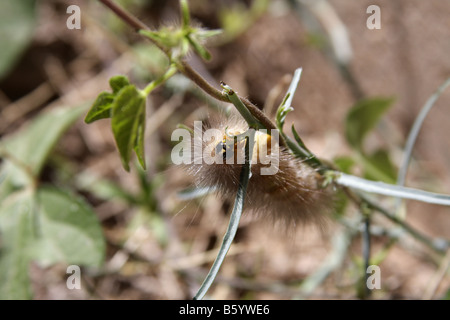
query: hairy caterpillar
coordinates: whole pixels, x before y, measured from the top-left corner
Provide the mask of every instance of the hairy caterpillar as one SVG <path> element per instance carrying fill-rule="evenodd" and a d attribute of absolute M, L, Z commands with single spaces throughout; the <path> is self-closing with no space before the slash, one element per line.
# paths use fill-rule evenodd
<path fill-rule="evenodd" d="M 251 176 L 247 190 L 244 210 L 252 211 L 262 218 L 266 218 L 275 223 L 282 223 L 287 227 L 294 226 L 299 223 L 312 222 L 322 226 L 325 219 L 325 213 L 330 209 L 332 202 L 332 192 L 328 189 L 321 187 L 322 181 L 317 172 L 274 142 L 272 137 L 263 132 L 256 131 L 251 166 Z M 229 140 L 232 136 L 243 134 L 249 127 L 244 120 L 234 115 L 224 120 L 212 121 L 210 128 L 214 128 L 219 134 L 200 139 L 195 139 L 191 150 L 195 151 L 201 149 L 205 152 L 199 153 L 193 152 L 195 158 L 187 167 L 188 172 L 194 177 L 195 183 L 198 187 L 214 187 L 222 197 L 231 200 L 236 196 L 242 164 L 238 159 L 239 150 L 244 150 L 245 140 Z M 274 174 L 262 174 L 263 170 L 275 165 Z M 261 151 L 267 155 L 265 161 L 261 155 Z M 216 161 L 206 161 L 208 156 Z"/>

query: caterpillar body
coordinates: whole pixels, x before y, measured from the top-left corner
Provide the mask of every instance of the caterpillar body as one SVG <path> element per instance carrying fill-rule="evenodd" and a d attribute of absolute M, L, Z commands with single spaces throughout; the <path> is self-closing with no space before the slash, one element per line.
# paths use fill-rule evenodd
<path fill-rule="evenodd" d="M 288 150 L 281 148 L 272 136 L 266 132 L 256 131 L 254 138 L 253 151 L 251 165 L 251 177 L 249 181 L 245 203 L 244 210 L 253 212 L 262 218 L 268 219 L 273 223 L 280 223 L 288 227 L 310 222 L 315 223 L 322 226 L 331 207 L 333 197 L 330 188 L 322 188 L 322 180 L 319 174 L 312 168 L 299 159 L 295 158 Z M 213 121 L 210 127 L 216 129 L 220 134 L 204 139 L 194 139 L 193 149 L 201 148 L 216 161 L 205 161 L 205 152 L 194 154 L 194 161 L 187 167 L 187 171 L 194 177 L 194 181 L 197 187 L 206 188 L 210 187 L 215 189 L 223 198 L 233 200 L 236 195 L 240 181 L 240 174 L 243 162 L 238 159 L 239 151 L 244 149 L 246 140 L 232 139 L 232 137 L 241 135 L 248 130 L 247 123 L 235 115 L 223 120 Z M 268 169 L 273 170 L 267 174 Z"/>

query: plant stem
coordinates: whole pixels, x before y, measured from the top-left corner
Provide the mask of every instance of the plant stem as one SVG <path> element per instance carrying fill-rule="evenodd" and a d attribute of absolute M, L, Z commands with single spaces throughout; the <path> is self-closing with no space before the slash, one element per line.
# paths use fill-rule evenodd
<path fill-rule="evenodd" d="M 221 91 L 213 87 L 184 60 L 182 60 L 177 66 L 180 72 L 195 83 L 198 86 L 207 93 L 218 100 L 225 102 L 229 102 L 227 98 L 223 96 Z M 119 18 L 138 32 L 140 30 L 151 30 L 148 26 L 131 14 L 110 0 L 98 0 L 101 2 L 115 13 Z M 244 104 L 256 119 L 268 129 L 275 129 L 276 127 L 268 117 L 252 103 L 248 100 L 244 98 L 240 98 Z M 170 58 L 170 50 L 146 37 L 149 40 L 161 50 Z M 283 141 L 280 141 L 280 145 L 283 145 Z"/>
<path fill-rule="evenodd" d="M 340 172 L 334 172 L 335 177 L 334 182 L 340 185 L 367 192 L 394 197 L 397 197 L 435 204 L 450 206 L 450 195 L 434 193 L 412 188 L 408 188 L 376 181 L 373 181 L 361 178 Z"/>
<path fill-rule="evenodd" d="M 117 15 L 117 16 L 127 24 L 133 28 L 137 31 L 141 30 L 142 29 L 149 29 L 146 25 L 130 13 L 125 10 L 110 0 L 98 0 L 101 2 Z"/>
<path fill-rule="evenodd" d="M 363 222 L 364 228 L 362 234 L 362 252 L 364 263 L 364 268 L 363 272 L 364 276 L 363 290 L 364 298 L 370 297 L 371 291 L 367 285 L 367 282 L 369 275 L 367 271 L 370 264 L 371 242 L 370 227 L 370 219 L 371 221 L 370 213 L 364 213 L 364 218 Z"/>
<path fill-rule="evenodd" d="M 243 103 L 242 101 L 231 87 L 222 82 L 221 81 L 221 85 L 224 90 L 223 92 L 226 97 L 228 98 L 229 102 L 233 103 L 233 104 L 248 124 L 250 128 L 258 129 L 262 129 L 262 125 L 256 120 Z"/>
<path fill-rule="evenodd" d="M 216 99 L 223 102 L 230 102 L 226 97 L 222 95 L 222 92 L 211 85 L 196 71 L 184 60 L 178 64 L 178 68 L 180 72 L 192 81 L 204 91 L 211 96 Z"/>
<path fill-rule="evenodd" d="M 212 86 L 199 74 L 184 60 L 183 60 L 179 66 L 179 71 L 182 73 L 208 94 L 218 100 L 225 102 L 230 102 L 227 97 L 223 95 L 221 91 Z M 239 98 L 242 102 L 247 108 L 254 117 L 267 129 L 276 129 L 275 125 L 261 110 L 247 99 L 240 97 Z"/>
<path fill-rule="evenodd" d="M 175 74 L 177 70 L 177 68 L 175 65 L 171 65 L 164 75 L 163 75 L 159 78 L 151 82 L 142 90 L 147 97 L 150 93 L 152 91 L 161 84 L 167 80 Z"/>
<path fill-rule="evenodd" d="M 354 204 L 360 208 L 364 203 L 368 208 L 380 213 L 387 218 L 397 224 L 410 234 L 415 238 L 434 250 L 440 253 L 445 252 L 450 246 L 450 241 L 443 239 L 435 239 L 429 238 L 418 231 L 405 222 L 394 214 L 390 212 L 386 209 L 373 202 L 361 194 L 357 194 L 347 187 L 342 187 L 341 185 L 343 191 L 345 192 L 347 196 Z"/>
<path fill-rule="evenodd" d="M 443 239 L 432 239 L 422 234 L 408 224 L 407 224 L 401 219 L 387 210 L 378 205 L 361 195 L 359 195 L 362 201 L 366 203 L 370 208 L 379 212 L 392 221 L 399 225 L 405 230 L 410 233 L 413 237 L 425 244 L 436 251 L 441 253 L 446 251 L 450 245 L 450 241 Z"/>
<path fill-rule="evenodd" d="M 429 97 L 425 104 L 422 108 L 413 125 L 408 136 L 406 144 L 404 150 L 402 162 L 399 169 L 397 181 L 397 185 L 402 186 L 405 184 L 406 177 L 409 163 L 411 158 L 413 148 L 421 127 L 426 117 L 433 106 L 439 97 L 442 93 L 450 84 L 450 78 L 448 78 L 436 91 L 433 95 Z M 396 204 L 396 211 L 398 211 L 401 201 L 399 198 Z"/>
<path fill-rule="evenodd" d="M 233 241 L 238 228 L 240 219 L 244 205 L 246 192 L 251 172 L 251 163 L 253 148 L 250 147 L 250 141 L 254 141 L 254 130 L 250 130 L 250 135 L 246 138 L 247 140 L 245 146 L 245 153 L 246 157 L 245 162 L 241 170 L 239 187 L 237 193 L 232 213 L 231 214 L 229 224 L 221 245 L 219 252 L 208 274 L 194 298 L 196 300 L 201 300 L 209 289 L 213 282 L 220 268 Z"/>
<path fill-rule="evenodd" d="M 187 0 L 180 0 L 181 11 L 182 17 L 182 21 L 183 27 L 189 27 L 190 23 L 190 16 L 189 9 L 188 5 Z"/>

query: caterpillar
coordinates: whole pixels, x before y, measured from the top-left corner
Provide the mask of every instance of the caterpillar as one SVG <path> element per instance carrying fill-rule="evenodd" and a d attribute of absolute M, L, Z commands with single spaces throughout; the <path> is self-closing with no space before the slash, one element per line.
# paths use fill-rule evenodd
<path fill-rule="evenodd" d="M 330 188 L 323 188 L 321 176 L 315 170 L 299 159 L 294 157 L 289 151 L 279 146 L 278 141 L 274 141 L 276 136 L 260 131 L 255 131 L 251 167 L 251 177 L 249 181 L 245 203 L 244 210 L 252 212 L 258 216 L 273 223 L 280 223 L 286 227 L 292 227 L 298 224 L 313 223 L 323 227 L 327 214 L 331 210 L 333 196 Z M 194 158 L 186 167 L 187 171 L 193 178 L 196 186 L 202 188 L 214 188 L 222 198 L 233 200 L 238 190 L 240 174 L 243 162 L 238 160 L 239 152 L 245 148 L 245 139 L 232 139 L 243 134 L 248 130 L 248 124 L 236 114 L 224 119 L 210 120 L 209 129 L 214 129 L 216 134 L 194 140 L 192 147 Z M 273 174 L 263 173 L 271 168 Z M 203 127 L 203 134 L 207 131 L 208 127 Z M 202 149 L 201 153 L 195 151 Z"/>

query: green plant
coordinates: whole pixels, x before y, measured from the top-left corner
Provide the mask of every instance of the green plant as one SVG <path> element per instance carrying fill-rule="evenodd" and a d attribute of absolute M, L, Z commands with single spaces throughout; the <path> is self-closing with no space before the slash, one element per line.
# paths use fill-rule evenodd
<path fill-rule="evenodd" d="M 2 240 L 0 255 L 0 264 L 2 272 L 0 276 L 0 299 L 24 299 L 32 297 L 28 272 L 30 261 L 36 261 L 44 266 L 60 262 L 98 268 L 102 265 L 105 254 L 105 242 L 100 225 L 90 205 L 83 199 L 70 190 L 58 188 L 41 182 L 40 177 L 47 159 L 61 136 L 86 110 L 87 104 L 73 108 L 58 108 L 43 114 L 10 137 L 0 142 L 0 156 L 4 160 L 0 168 L 0 233 Z"/>
<path fill-rule="evenodd" d="M 224 139 L 233 138 L 245 146 L 245 160 L 233 180 L 239 183 L 231 194 L 233 206 L 228 226 L 216 258 L 194 298 L 202 299 L 213 284 L 237 232 L 244 209 L 255 204 L 247 198 L 255 185 L 253 150 L 249 145 L 265 128 L 279 133 L 281 146 L 290 165 L 297 164 L 307 172 L 318 172 L 312 182 L 318 182 L 317 189 L 338 199 L 333 216 L 342 226 L 333 237 L 331 251 L 316 270 L 303 279 L 287 284 L 273 285 L 274 291 L 296 290 L 288 296 L 307 299 L 331 274 L 350 273 L 352 293 L 366 299 L 371 293 L 365 285 L 368 276 L 365 272 L 370 264 L 381 264 L 396 243 L 413 238 L 431 249 L 430 260 L 442 266 L 436 276 L 443 275 L 448 265 L 449 240 L 430 237 L 411 226 L 402 212 L 401 199 L 411 199 L 443 205 L 450 205 L 449 196 L 403 187 L 414 140 L 428 111 L 450 82 L 446 81 L 426 103 L 411 132 L 398 175 L 389 150 L 385 147 L 370 151 L 366 147 L 366 137 L 372 134 L 387 110 L 394 105 L 394 98 L 364 97 L 346 65 L 345 55 L 337 57 L 337 66 L 354 91 L 356 103 L 349 111 L 345 120 L 345 137 L 351 149 L 350 155 L 329 161 L 318 158 L 302 139 L 301 130 L 293 126 L 285 130 L 286 119 L 292 110 L 293 98 L 302 76 L 302 68 L 295 70 L 291 83 L 272 119 L 247 99 L 239 96 L 230 86 L 222 82 L 222 90 L 216 89 L 190 65 L 188 57 L 195 54 L 206 60 L 212 58 L 204 42 L 220 34 L 220 30 L 206 30 L 192 23 L 187 0 L 180 0 L 181 24 L 152 30 L 110 0 L 98 0 L 103 3 L 147 41 L 127 48 L 137 58 L 134 74 L 149 83 L 141 89 L 124 75 L 113 76 L 109 81 L 110 90 L 101 92 L 88 110 L 86 105 L 47 111 L 0 142 L 0 270 L 0 298 L 33 298 L 28 272 L 30 261 L 46 266 L 56 263 L 75 264 L 95 269 L 90 275 L 95 280 L 111 276 L 122 277 L 126 271 L 141 263 L 158 277 L 159 269 L 169 272 L 182 270 L 176 266 L 179 261 L 163 254 L 155 259 L 142 256 L 135 248 L 145 242 L 163 251 L 175 242 L 157 195 L 161 182 L 153 171 L 155 163 L 147 160 L 156 153 L 153 149 L 145 150 L 146 129 L 157 130 L 149 125 L 176 101 L 190 93 L 219 110 L 225 103 L 236 109 L 247 127 L 237 134 L 225 128 Z M 124 176 L 135 178 L 135 190 L 131 190 L 91 170 L 69 173 L 65 180 L 48 176 L 48 171 L 59 176 L 68 162 L 53 151 L 63 136 L 82 115 L 86 124 L 108 118 L 122 165 L 127 172 Z M 269 6 L 269 1 L 255 0 L 247 10 L 241 3 L 220 10 L 219 19 L 224 30 L 222 42 L 230 41 L 243 34 Z M 14 39 L 15 26 L 2 41 L 10 41 L 0 56 L 0 76 L 5 75 L 17 56 L 30 40 L 30 30 L 34 20 L 34 1 L 6 2 L 25 18 L 24 30 Z M 116 219 L 126 224 L 125 232 L 111 236 L 109 232 L 103 233 L 93 208 L 99 199 L 104 204 L 126 206 L 127 212 Z M 208 187 L 179 191 L 179 199 L 196 199 L 221 189 Z M 150 94 L 162 96 L 172 95 L 156 113 L 146 113 L 146 102 Z M 383 245 L 375 253 L 372 243 L 374 237 L 387 237 Z M 388 218 L 394 226 L 378 225 L 378 214 Z M 146 230 L 156 242 L 139 239 L 142 230 Z M 394 206 L 379 200 L 386 196 L 398 198 Z M 228 152 L 222 140 L 217 146 L 225 159 Z M 354 242 L 361 242 L 361 254 L 351 252 Z M 258 205 L 264 209 L 271 204 L 262 201 Z M 249 277 L 244 273 L 240 280 L 245 284 Z M 327 50 L 323 37 L 319 48 Z M 187 273 L 180 272 L 176 275 L 183 280 Z M 298 1 L 289 1 L 297 9 Z M 304 198 L 298 189 L 297 198 Z M 350 256 L 350 266 L 345 265 Z M 91 195 L 95 200 L 91 207 Z M 88 201 L 83 195 L 89 193 Z M 138 161 L 133 162 L 134 153 Z"/>
<path fill-rule="evenodd" d="M 0 27 L 2 34 L 1 43 L 2 49 L 0 53 L 0 78 L 3 78 L 10 70 L 14 65 L 20 56 L 21 52 L 29 45 L 32 37 L 32 32 L 36 22 L 35 9 L 35 0 L 25 0 L 20 2 L 14 1 L 3 1 L 0 8 Z"/>
<path fill-rule="evenodd" d="M 206 60 L 211 56 L 203 45 L 202 40 L 217 33 L 216 31 L 209 32 L 191 26 L 187 0 L 180 1 L 182 22 L 178 29 L 164 28 L 158 31 L 151 30 L 141 22 L 109 0 L 100 0 L 130 26 L 146 37 L 166 55 L 170 66 L 164 75 L 151 83 L 144 90 L 139 90 L 122 77 L 112 78 L 110 82 L 113 92 L 100 94 L 86 118 L 88 123 L 101 118 L 111 118 L 112 128 L 124 167 L 128 171 L 131 152 L 134 148 L 142 167 L 145 168 L 143 144 L 142 140 L 145 121 L 144 105 L 146 96 L 157 86 L 163 83 L 177 72 L 181 72 L 212 97 L 221 101 L 232 103 L 243 117 L 251 129 L 279 129 L 281 138 L 280 145 L 288 148 L 294 156 L 301 159 L 319 172 L 324 182 L 324 186 L 332 185 L 338 189 L 359 208 L 365 227 L 363 233 L 365 266 L 369 265 L 370 253 L 370 223 L 372 213 L 378 211 L 399 225 L 412 235 L 439 252 L 447 250 L 450 243 L 446 240 L 431 240 L 416 231 L 392 213 L 378 205 L 360 192 L 362 191 L 395 197 L 410 198 L 426 202 L 450 205 L 450 196 L 436 194 L 389 184 L 395 182 L 395 170 L 385 150 L 379 150 L 369 155 L 363 148 L 363 140 L 394 100 L 378 98 L 360 100 L 348 114 L 346 128 L 346 138 L 355 151 L 355 158 L 341 159 L 334 165 L 317 158 L 306 146 L 293 126 L 294 142 L 283 130 L 286 115 L 292 110 L 291 104 L 294 93 L 300 79 L 301 69 L 297 70 L 290 87 L 278 110 L 275 124 L 261 111 L 248 100 L 240 97 L 228 85 L 222 84 L 222 92 L 209 85 L 185 60 L 185 56 L 191 49 Z M 201 299 L 210 287 L 234 238 L 242 211 L 251 168 L 249 150 L 247 150 L 247 159 L 242 169 L 230 223 L 222 244 L 219 255 L 195 298 Z M 344 166 L 347 172 L 354 163 L 361 163 L 364 169 L 365 180 L 336 170 L 335 166 Z M 317 276 L 315 283 L 320 283 L 330 271 L 328 264 L 326 269 Z M 347 250 L 338 247 L 342 255 Z M 371 181 L 367 179 L 381 180 L 386 182 Z M 120 85 L 115 85 L 119 78 Z"/>

